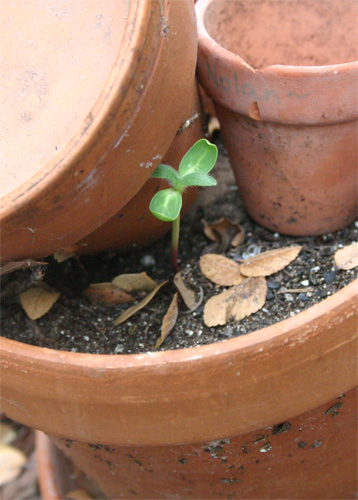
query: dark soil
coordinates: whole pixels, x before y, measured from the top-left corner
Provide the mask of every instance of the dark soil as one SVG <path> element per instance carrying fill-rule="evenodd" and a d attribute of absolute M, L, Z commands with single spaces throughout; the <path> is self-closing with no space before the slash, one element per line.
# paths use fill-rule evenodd
<path fill-rule="evenodd" d="M 198 201 L 182 221 L 180 249 L 180 268 L 187 283 L 199 292 L 201 286 L 204 296 L 201 306 L 189 314 L 184 304 L 180 302 L 180 310 L 176 325 L 159 350 L 177 349 L 212 343 L 249 333 L 290 317 L 311 306 L 342 288 L 356 277 L 356 270 L 342 271 L 335 268 L 333 257 L 336 250 L 358 239 L 358 222 L 338 232 L 316 237 L 289 237 L 273 233 L 256 224 L 244 213 L 223 146 L 219 142 L 220 156 L 214 174 L 218 181 L 217 188 L 208 188 L 200 194 Z M 83 291 L 89 284 L 110 281 L 119 274 L 145 271 L 158 282 L 173 278 L 173 272 L 170 266 L 170 234 L 146 250 L 134 250 L 129 256 L 122 256 L 114 252 L 107 252 L 96 257 L 83 257 L 71 259 L 59 264 L 51 257 L 44 278 L 46 283 L 62 293 L 60 299 L 45 316 L 35 321 L 28 319 L 19 303 L 2 303 L 1 332 L 3 336 L 29 344 L 69 351 L 105 354 L 122 354 L 152 351 L 160 334 L 161 323 L 176 290 L 171 283 L 165 286 L 146 308 L 121 325 L 114 327 L 113 322 L 128 305 L 112 306 L 92 306 L 83 295 Z M 223 327 L 206 327 L 203 320 L 203 309 L 207 299 L 225 289 L 209 282 L 201 273 L 199 267 L 200 256 L 205 253 L 217 253 L 219 248 L 204 235 L 202 219 L 211 222 L 223 217 L 240 222 L 245 229 L 246 235 L 244 243 L 236 249 L 228 248 L 224 255 L 235 260 L 245 258 L 256 253 L 291 245 L 302 245 L 302 250 L 297 259 L 284 270 L 268 277 L 268 290 L 266 304 L 261 310 L 240 322 L 232 322 Z M 3 287 L 14 281 L 20 289 L 40 278 L 38 271 L 23 270 L 6 275 Z M 301 289 L 291 294 L 288 289 Z"/>

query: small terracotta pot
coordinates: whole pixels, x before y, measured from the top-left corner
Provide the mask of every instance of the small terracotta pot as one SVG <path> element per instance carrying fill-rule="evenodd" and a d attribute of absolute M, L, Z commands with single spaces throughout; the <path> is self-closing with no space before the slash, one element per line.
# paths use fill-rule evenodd
<path fill-rule="evenodd" d="M 304 0 L 299 2 L 260 0 L 255 1 L 199 0 L 196 5 L 199 38 L 198 75 L 202 86 L 214 100 L 223 135 L 243 201 L 249 213 L 257 222 L 274 231 L 294 235 L 314 235 L 337 230 L 352 222 L 357 215 L 357 93 L 358 76 L 357 45 L 358 35 L 356 0 Z"/>
<path fill-rule="evenodd" d="M 95 231 L 65 251 L 81 254 L 94 254 L 107 249 L 116 249 L 124 253 L 135 247 L 147 246 L 162 236 L 171 228 L 170 224 L 160 221 L 149 212 L 149 205 L 152 198 L 157 191 L 168 187 L 167 182 L 157 179 L 148 179 L 139 192 L 117 214 Z M 189 148 L 204 135 L 204 120 L 196 82 L 193 80 L 193 90 L 187 101 L 187 110 L 184 116 L 182 124 L 179 128 L 173 142 L 161 162 L 172 166 L 177 169 L 181 159 Z M 190 207 L 197 196 L 197 189 L 190 188 L 183 193 L 183 199 L 182 216 Z"/>
<path fill-rule="evenodd" d="M 357 339 L 358 279 L 329 298 L 291 318 L 245 336 L 197 348 L 165 352 L 111 356 L 83 354 L 51 350 L 23 344 L 3 338 L 0 345 L 2 411 L 15 420 L 46 432 L 76 465 L 90 477 L 109 498 L 205 498 L 289 498 L 306 499 L 353 498 L 357 488 L 357 394 Z"/>
<path fill-rule="evenodd" d="M 197 38 L 193 0 L 165 1 L 89 0 L 85 2 L 71 2 L 65 4 L 60 0 L 55 0 L 49 4 L 33 0 L 16 9 L 13 3 L 7 1 L 1 20 L 5 55 L 0 88 L 3 93 L 0 133 L 1 162 L 4 167 L 0 192 L 1 254 L 2 261 L 43 257 L 75 243 L 102 225 L 131 200 L 144 184 L 167 151 L 187 111 L 184 105 L 192 93 L 196 61 Z"/>

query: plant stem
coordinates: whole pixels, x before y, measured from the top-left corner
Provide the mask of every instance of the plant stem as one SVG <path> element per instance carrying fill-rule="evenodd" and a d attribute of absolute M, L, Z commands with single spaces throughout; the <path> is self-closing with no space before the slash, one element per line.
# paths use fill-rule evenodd
<path fill-rule="evenodd" d="M 179 271 L 178 266 L 177 260 L 178 254 L 179 239 L 180 221 L 180 214 L 172 223 L 172 240 L 171 257 L 171 261 L 173 269 L 178 272 Z"/>

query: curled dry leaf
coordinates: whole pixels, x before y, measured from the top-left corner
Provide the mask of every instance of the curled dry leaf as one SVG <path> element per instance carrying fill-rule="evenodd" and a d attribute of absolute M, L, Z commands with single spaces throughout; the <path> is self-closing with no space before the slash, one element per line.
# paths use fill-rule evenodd
<path fill-rule="evenodd" d="M 93 500 L 93 497 L 89 495 L 86 491 L 80 488 L 77 488 L 70 491 L 65 495 L 66 499 L 67 500 Z"/>
<path fill-rule="evenodd" d="M 26 463 L 27 459 L 26 455 L 21 451 L 14 447 L 3 444 L 0 444 L 0 487 L 11 481 L 15 480 L 20 474 L 22 470 Z"/>
<path fill-rule="evenodd" d="M 41 317 L 47 313 L 58 299 L 61 293 L 49 290 L 41 286 L 31 288 L 20 294 L 20 302 L 27 315 L 30 319 L 35 320 Z"/>
<path fill-rule="evenodd" d="M 168 310 L 163 319 L 161 327 L 161 336 L 157 341 L 155 347 L 158 348 L 164 341 L 175 325 L 178 315 L 178 297 L 179 295 L 177 291 L 173 297 L 172 301 L 168 309 Z"/>
<path fill-rule="evenodd" d="M 252 314 L 262 308 L 266 301 L 267 285 L 264 277 L 253 278 L 246 279 L 239 285 L 235 286 L 224 292 L 209 299 L 204 308 L 204 321 L 207 326 L 212 327 L 212 326 L 225 325 L 231 319 L 238 321 Z"/>
<path fill-rule="evenodd" d="M 200 267 L 203 274 L 210 280 L 216 284 L 223 286 L 229 286 L 236 285 L 242 282 L 244 278 L 241 273 L 239 264 L 221 255 L 215 254 L 205 254 L 200 259 Z"/>
<path fill-rule="evenodd" d="M 129 293 L 137 291 L 152 291 L 157 287 L 157 283 L 152 279 L 144 272 L 140 273 L 134 274 L 123 274 L 116 277 L 112 281 L 112 283 L 122 290 Z"/>
<path fill-rule="evenodd" d="M 4 275 L 17 270 L 22 269 L 31 268 L 41 266 L 45 266 L 49 264 L 46 262 L 39 261 L 35 261 L 31 259 L 26 259 L 28 260 L 20 261 L 15 261 L 9 262 L 6 264 L 0 267 L 0 275 Z"/>
<path fill-rule="evenodd" d="M 283 269 L 293 261 L 297 257 L 301 250 L 302 246 L 292 246 L 268 251 L 249 258 L 242 263 L 240 267 L 242 274 L 248 277 L 252 277 L 267 276 L 277 272 Z"/>
<path fill-rule="evenodd" d="M 192 289 L 188 288 L 184 282 L 182 276 L 180 272 L 178 272 L 175 276 L 173 282 L 174 280 L 174 284 L 178 290 L 185 304 L 188 308 L 188 309 L 193 310 L 198 306 L 195 293 Z"/>
<path fill-rule="evenodd" d="M 205 221 L 203 221 L 204 226 L 203 230 L 205 235 L 211 240 L 218 243 L 220 247 L 220 251 L 225 251 L 231 243 L 234 247 L 239 245 L 244 239 L 245 234 L 243 229 L 241 225 L 233 222 L 226 218 L 222 218 L 212 223 L 208 223 Z"/>
<path fill-rule="evenodd" d="M 76 257 L 76 253 L 72 252 L 65 252 L 64 250 L 60 250 L 62 251 L 57 252 L 53 255 L 54 259 L 59 263 L 61 263 L 73 257 Z"/>
<path fill-rule="evenodd" d="M 358 264 L 358 242 L 356 242 L 342 248 L 342 249 L 337 250 L 334 256 L 335 264 L 339 269 L 348 270 L 355 268 Z"/>
<path fill-rule="evenodd" d="M 159 285 L 157 285 L 155 289 L 145 297 L 145 298 L 135 305 L 127 309 L 114 321 L 114 325 L 116 326 L 124 322 L 139 311 L 140 310 L 146 306 L 163 286 L 169 282 L 165 281 Z"/>
<path fill-rule="evenodd" d="M 5 444 L 9 444 L 15 440 L 17 436 L 17 434 L 14 428 L 10 425 L 4 422 L 0 422 L 0 443 Z"/>
<path fill-rule="evenodd" d="M 134 297 L 119 288 L 113 283 L 99 283 L 95 284 L 91 284 L 90 287 L 85 290 L 84 293 L 88 300 L 93 304 L 116 305 L 124 303 L 132 302 L 135 300 Z"/>

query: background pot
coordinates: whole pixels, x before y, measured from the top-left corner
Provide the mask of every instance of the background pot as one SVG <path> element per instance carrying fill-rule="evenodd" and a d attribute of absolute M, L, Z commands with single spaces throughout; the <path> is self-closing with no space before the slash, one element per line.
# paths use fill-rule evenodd
<path fill-rule="evenodd" d="M 196 5 L 199 37 L 198 74 L 200 82 L 214 101 L 231 162 L 244 203 L 251 216 L 262 225 L 272 230 L 293 235 L 323 233 L 336 230 L 352 222 L 357 214 L 357 94 L 358 72 L 357 51 L 358 32 L 357 23 L 357 3 L 353 0 L 336 0 L 284 2 L 256 0 L 251 2 L 239 1 L 199 0 Z"/>
<path fill-rule="evenodd" d="M 87 473 L 110 498 L 164 498 L 175 494 L 183 498 L 235 497 L 240 498 L 352 498 L 356 489 L 357 445 L 356 432 L 357 398 L 354 389 L 357 385 L 357 309 L 358 279 L 337 293 L 294 317 L 250 334 L 223 342 L 191 349 L 136 355 L 102 356 L 50 350 L 3 339 L 0 346 L 2 411 L 12 419 L 47 432 L 80 469 Z"/>
<path fill-rule="evenodd" d="M 116 214 L 112 218 L 91 234 L 74 245 L 66 249 L 66 251 L 81 254 L 94 254 L 109 249 L 118 249 L 123 253 L 134 247 L 146 246 L 153 242 L 171 229 L 171 224 L 160 221 L 149 212 L 149 205 L 152 198 L 157 191 L 168 187 L 167 182 L 157 179 L 148 179 L 139 192 Z M 181 159 L 190 147 L 204 135 L 204 121 L 196 83 L 193 79 L 193 90 L 187 101 L 187 109 L 182 122 L 170 147 L 161 162 L 172 166 L 177 169 Z M 197 190 L 192 188 L 184 192 L 182 214 L 183 216 L 196 198 Z"/>
<path fill-rule="evenodd" d="M 2 63 L 2 106 L 1 147 L 4 170 L 1 193 L 0 218 L 2 232 L 1 253 L 3 261 L 27 258 L 41 258 L 72 244 L 95 230 L 122 208 L 138 192 L 167 151 L 183 121 L 186 110 L 182 103 L 187 101 L 192 91 L 196 60 L 197 40 L 194 10 L 192 0 L 150 2 L 141 0 L 135 2 L 95 0 L 73 2 L 65 5 L 59 0 L 47 3 L 31 0 L 16 10 L 11 2 L 5 4 L 2 28 L 6 58 Z"/>

